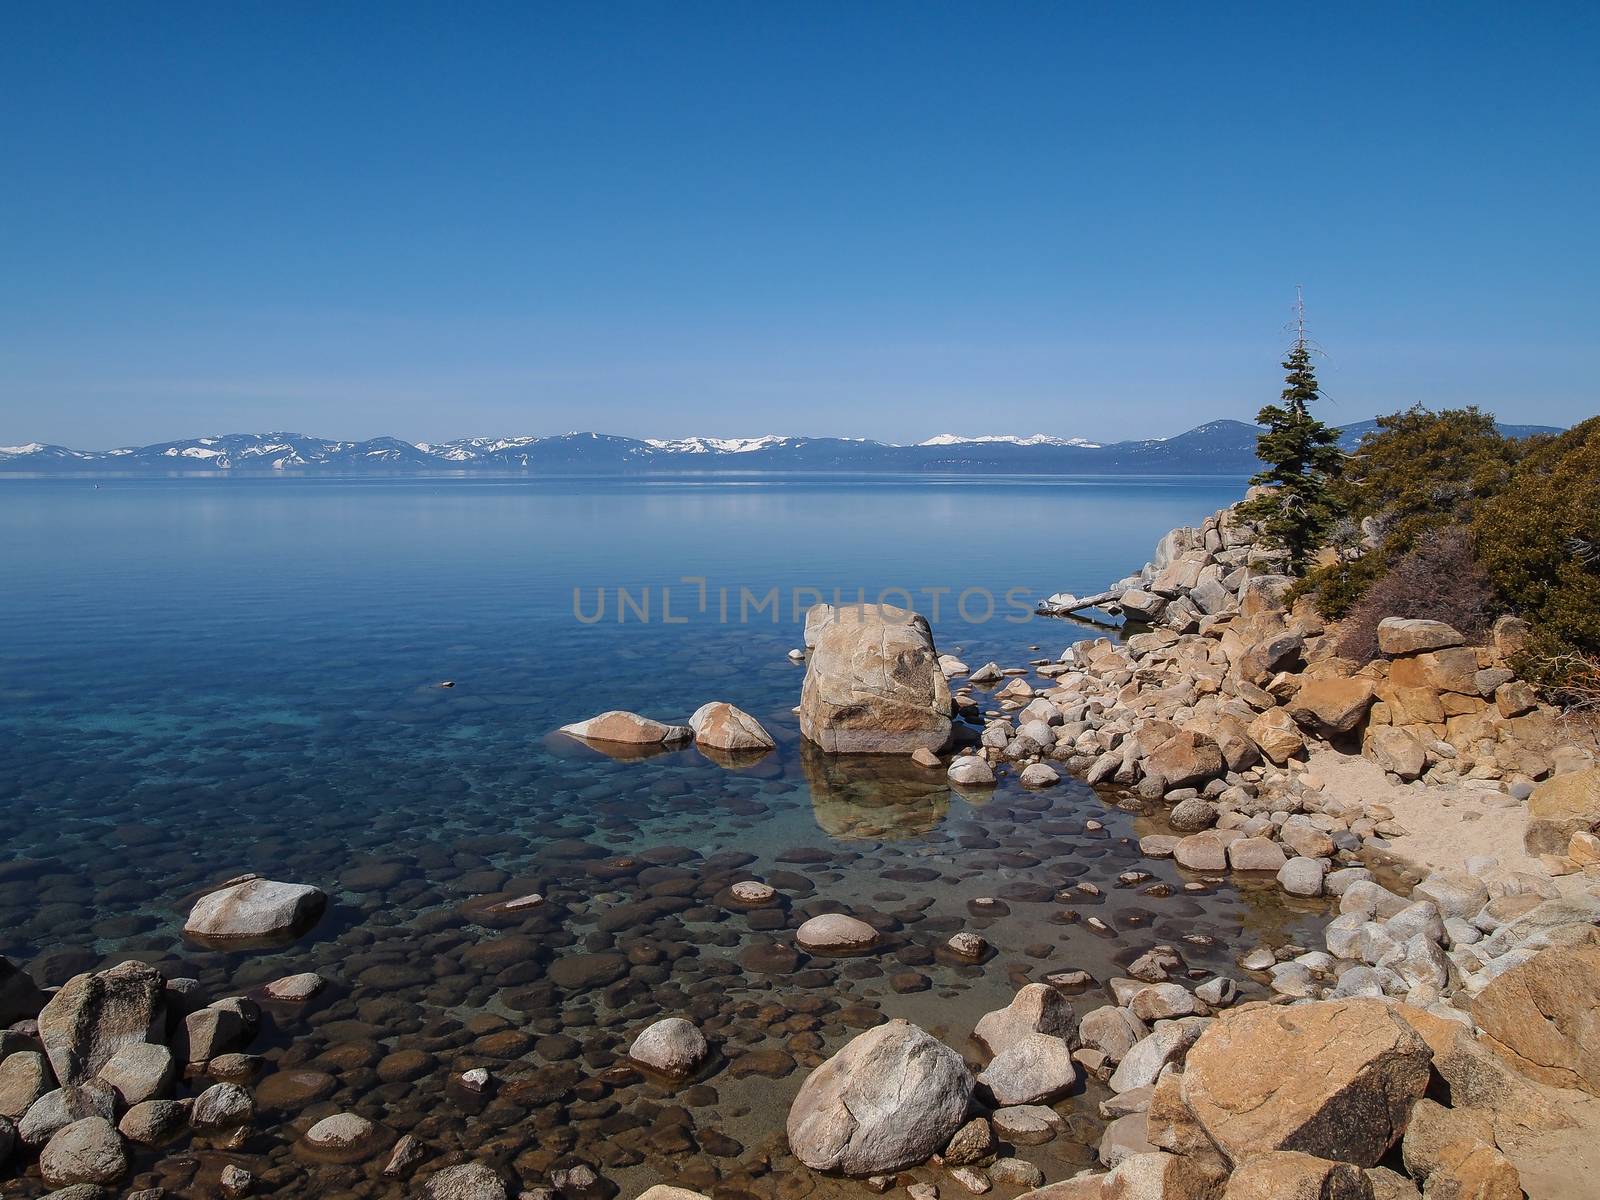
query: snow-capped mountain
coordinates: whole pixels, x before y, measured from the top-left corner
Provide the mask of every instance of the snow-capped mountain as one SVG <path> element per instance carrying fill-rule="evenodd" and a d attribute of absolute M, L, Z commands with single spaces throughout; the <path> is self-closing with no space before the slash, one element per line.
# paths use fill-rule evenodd
<path fill-rule="evenodd" d="M 1092 449 L 1100 448 L 1102 444 L 1079 437 L 1061 438 L 1041 433 L 1025 437 L 1014 435 L 995 435 L 965 436 L 953 434 L 942 434 L 919 443 L 922 447 L 979 444 L 1004 443 L 1022 446 L 1047 445 L 1052 446 L 1071 446 Z"/>
<path fill-rule="evenodd" d="M 546 474 L 629 474 L 719 472 L 1090 474 L 1175 474 L 1248 475 L 1260 467 L 1254 452 L 1257 426 L 1221 419 L 1168 438 L 1100 444 L 1078 437 L 944 434 L 910 446 L 860 439 L 771 435 L 748 438 L 639 439 L 583 431 L 551 436 L 477 437 L 436 444 L 415 444 L 388 436 L 362 441 L 326 440 L 288 433 L 218 435 L 103 451 L 85 451 L 34 442 L 0 448 L 0 473 L 141 473 L 145 474 L 300 473 L 459 473 L 489 470 Z M 1351 450 L 1375 423 L 1363 422 L 1341 428 L 1341 445 Z M 1556 430 L 1541 426 L 1502 426 L 1506 433 L 1517 437 Z"/>

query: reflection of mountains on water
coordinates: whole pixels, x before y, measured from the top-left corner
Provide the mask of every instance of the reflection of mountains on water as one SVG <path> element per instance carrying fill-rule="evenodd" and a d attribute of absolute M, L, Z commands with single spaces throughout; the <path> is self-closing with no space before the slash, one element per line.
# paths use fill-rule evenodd
<path fill-rule="evenodd" d="M 948 815 L 951 791 L 943 771 L 924 768 L 899 755 L 831 755 L 806 742 L 801 745 L 801 762 L 811 793 L 814 817 L 820 829 L 834 839 L 887 841 L 908 840 L 924 836 L 938 827 Z"/>

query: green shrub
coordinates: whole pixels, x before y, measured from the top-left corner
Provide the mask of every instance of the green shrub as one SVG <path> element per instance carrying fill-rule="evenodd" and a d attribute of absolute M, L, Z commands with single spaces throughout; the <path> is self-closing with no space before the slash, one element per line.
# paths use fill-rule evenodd
<path fill-rule="evenodd" d="M 1531 621 L 1535 635 L 1531 653 L 1535 658 L 1572 653 L 1593 654 L 1600 650 L 1600 416 L 1588 420 L 1558 436 L 1537 439 L 1528 446 L 1505 488 L 1476 512 L 1473 527 L 1478 557 L 1488 572 L 1501 605 Z"/>

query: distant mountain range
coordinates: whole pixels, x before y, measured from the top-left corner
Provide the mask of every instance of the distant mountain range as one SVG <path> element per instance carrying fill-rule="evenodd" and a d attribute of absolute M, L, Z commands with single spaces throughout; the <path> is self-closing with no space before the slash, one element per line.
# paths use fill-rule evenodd
<path fill-rule="evenodd" d="M 1244 475 L 1259 469 L 1255 453 L 1256 425 L 1219 419 L 1170 438 L 1105 443 L 1043 435 L 941 435 L 911 446 L 869 440 L 771 435 L 744 439 L 693 438 L 653 440 L 592 433 L 573 433 L 543 437 L 475 438 L 439 444 L 415 444 L 387 436 L 364 441 L 334 441 L 287 433 L 233 434 L 101 451 L 84 451 L 37 443 L 0 448 L 0 472 L 186 474 L 278 472 L 391 473 L 507 471 L 541 474 L 626 474 L 728 472 L 805 472 Z M 1341 427 L 1341 445 L 1352 450 L 1377 422 L 1365 421 Z M 1560 432 L 1552 426 L 1500 426 L 1510 437 Z"/>

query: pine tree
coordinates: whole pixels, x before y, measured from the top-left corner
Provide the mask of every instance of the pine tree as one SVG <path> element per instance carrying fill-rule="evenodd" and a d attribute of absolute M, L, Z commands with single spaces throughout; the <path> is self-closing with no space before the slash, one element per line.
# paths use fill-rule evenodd
<path fill-rule="evenodd" d="M 1312 415 L 1309 407 L 1321 398 L 1305 327 L 1303 302 L 1297 300 L 1296 338 L 1283 363 L 1287 378 L 1280 403 L 1263 406 L 1256 419 L 1265 429 L 1257 438 L 1257 455 L 1268 467 L 1253 477 L 1250 483 L 1269 485 L 1271 490 L 1244 504 L 1241 514 L 1259 524 L 1267 541 L 1287 551 L 1291 574 L 1302 575 L 1341 511 L 1332 491 L 1331 482 L 1340 472 L 1344 455 L 1337 445 L 1338 432 Z"/>

